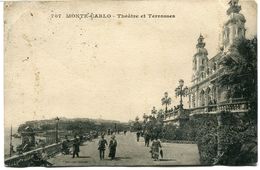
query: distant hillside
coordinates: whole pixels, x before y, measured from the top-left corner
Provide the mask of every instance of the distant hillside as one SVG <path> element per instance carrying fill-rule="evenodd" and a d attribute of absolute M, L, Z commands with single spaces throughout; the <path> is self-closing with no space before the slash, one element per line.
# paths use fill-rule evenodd
<path fill-rule="evenodd" d="M 93 130 L 101 131 L 105 131 L 108 129 L 115 129 L 120 130 L 129 129 L 128 124 L 129 123 L 112 120 L 98 119 L 80 118 L 76 118 L 68 119 L 70 118 L 60 117 L 58 123 L 59 130 L 66 131 L 71 131 L 76 133 L 80 131 L 87 132 Z M 20 125 L 18 129 L 18 133 L 21 133 L 27 127 L 29 127 L 36 131 L 44 131 L 55 130 L 57 121 L 54 117 L 53 119 L 40 120 L 28 121 L 23 124 Z"/>

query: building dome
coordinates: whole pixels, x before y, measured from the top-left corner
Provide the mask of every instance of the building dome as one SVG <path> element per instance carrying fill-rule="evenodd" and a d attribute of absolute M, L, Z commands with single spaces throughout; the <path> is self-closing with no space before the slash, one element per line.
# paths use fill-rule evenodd
<path fill-rule="evenodd" d="M 243 14 L 239 13 L 234 13 L 231 15 L 231 19 L 233 19 L 237 21 L 245 22 L 246 20 Z"/>

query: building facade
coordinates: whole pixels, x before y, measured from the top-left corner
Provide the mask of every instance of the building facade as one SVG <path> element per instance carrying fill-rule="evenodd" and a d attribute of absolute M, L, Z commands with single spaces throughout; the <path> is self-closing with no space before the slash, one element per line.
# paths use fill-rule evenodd
<path fill-rule="evenodd" d="M 196 52 L 193 57 L 193 64 L 192 68 L 193 72 L 192 77 L 192 84 L 190 88 L 189 95 L 189 109 L 208 107 L 207 106 L 230 102 L 226 98 L 228 87 L 219 87 L 216 82 L 221 75 L 225 72 L 224 68 L 220 64 L 222 57 L 229 53 L 230 48 L 236 39 L 245 38 L 245 31 L 246 33 L 245 24 L 246 21 L 244 15 L 240 13 L 241 7 L 238 3 L 238 0 L 231 0 L 229 3 L 229 7 L 227 11 L 228 19 L 224 24 L 222 30 L 220 34 L 220 44 L 218 53 L 214 56 L 209 59 L 207 50 L 203 35 L 199 35 L 198 41 L 196 45 Z M 232 100 L 239 100 L 239 98 Z"/>

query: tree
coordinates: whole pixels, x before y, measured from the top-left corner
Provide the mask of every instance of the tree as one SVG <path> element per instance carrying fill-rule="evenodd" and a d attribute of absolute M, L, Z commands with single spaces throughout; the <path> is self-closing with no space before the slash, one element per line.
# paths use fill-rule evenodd
<path fill-rule="evenodd" d="M 135 131 L 139 131 L 142 130 L 142 126 L 140 122 L 139 123 L 139 118 L 138 115 L 135 119 L 134 125 L 134 129 Z"/>
<path fill-rule="evenodd" d="M 146 113 L 143 114 L 143 120 L 145 124 L 148 120 L 148 115 L 147 117 Z"/>
<path fill-rule="evenodd" d="M 227 99 L 232 98 L 241 97 L 249 102 L 249 111 L 243 116 L 237 116 L 233 114 L 224 114 L 225 118 L 222 118 L 223 120 L 228 121 L 226 126 L 223 126 L 220 132 L 223 133 L 222 138 L 225 149 L 222 155 L 218 155 L 216 162 L 217 164 L 236 165 L 242 164 L 257 163 L 257 95 L 257 39 L 256 37 L 250 40 L 246 39 L 237 39 L 231 47 L 228 53 L 222 58 L 220 63 L 224 69 L 224 74 L 219 78 L 217 82 L 220 87 L 228 87 Z M 231 144 L 227 144 L 226 140 L 227 141 Z M 227 118 L 228 115 L 231 118 Z M 235 123 L 234 120 L 238 120 Z"/>
<path fill-rule="evenodd" d="M 165 115 L 164 116 L 164 112 L 161 108 L 158 112 L 157 117 L 158 120 L 163 120 L 163 119 Z"/>
<path fill-rule="evenodd" d="M 171 104 L 171 99 L 172 98 L 168 97 L 168 92 L 165 92 L 164 95 L 165 96 L 161 99 L 162 105 L 165 105 L 165 115 L 167 112 L 167 106 Z"/>
<path fill-rule="evenodd" d="M 255 36 L 252 40 L 244 39 L 237 39 L 233 44 L 230 49 L 228 54 L 223 57 L 220 63 L 224 68 L 225 74 L 221 76 L 219 80 L 218 79 L 218 84 L 222 87 L 228 87 L 228 93 L 227 98 L 232 98 L 241 97 L 250 102 L 250 112 L 249 116 L 252 121 L 256 120 L 257 106 L 257 39 Z"/>

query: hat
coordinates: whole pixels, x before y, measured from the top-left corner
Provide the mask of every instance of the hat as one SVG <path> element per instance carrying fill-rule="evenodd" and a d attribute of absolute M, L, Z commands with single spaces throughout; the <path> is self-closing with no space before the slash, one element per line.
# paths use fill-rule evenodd
<path fill-rule="evenodd" d="M 115 135 L 112 135 L 111 138 L 114 139 L 115 139 Z"/>

